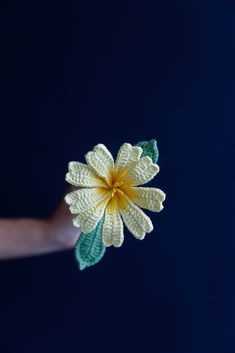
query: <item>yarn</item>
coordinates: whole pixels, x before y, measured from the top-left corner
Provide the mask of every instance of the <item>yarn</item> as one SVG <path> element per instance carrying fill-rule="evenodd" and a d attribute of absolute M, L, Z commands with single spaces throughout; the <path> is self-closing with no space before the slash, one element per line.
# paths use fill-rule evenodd
<path fill-rule="evenodd" d="M 87 164 L 73 161 L 69 163 L 66 178 L 66 182 L 81 188 L 66 195 L 65 200 L 69 207 L 71 213 L 76 215 L 73 221 L 74 226 L 80 227 L 82 232 L 75 249 L 75 255 L 81 270 L 97 263 L 103 257 L 106 247 L 112 246 L 119 247 L 123 244 L 124 239 L 123 222 L 131 234 L 139 240 L 143 240 L 147 234 L 153 230 L 153 225 L 151 220 L 140 207 L 156 212 L 160 212 L 163 208 L 162 202 L 165 200 L 165 194 L 162 190 L 155 188 L 142 187 L 142 185 L 148 182 L 156 176 L 159 171 L 159 167 L 156 163 L 158 159 L 158 153 L 157 142 L 154 140 L 140 142 L 134 146 L 128 143 L 124 143 L 120 148 L 115 161 L 106 146 L 102 144 L 96 145 L 93 150 L 87 153 L 85 157 Z"/>

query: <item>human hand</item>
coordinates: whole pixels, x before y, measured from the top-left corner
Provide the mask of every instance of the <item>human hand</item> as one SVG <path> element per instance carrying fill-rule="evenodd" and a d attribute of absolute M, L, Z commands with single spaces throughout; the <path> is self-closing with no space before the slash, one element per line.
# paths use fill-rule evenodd
<path fill-rule="evenodd" d="M 62 199 L 52 216 L 48 219 L 47 223 L 47 227 L 48 235 L 53 243 L 60 249 L 68 249 L 74 247 L 81 233 L 80 229 L 75 227 L 72 222 L 74 216 L 70 212 L 68 206 L 63 199 Z M 66 193 L 71 192 L 76 189 L 73 187 L 69 187 Z"/>

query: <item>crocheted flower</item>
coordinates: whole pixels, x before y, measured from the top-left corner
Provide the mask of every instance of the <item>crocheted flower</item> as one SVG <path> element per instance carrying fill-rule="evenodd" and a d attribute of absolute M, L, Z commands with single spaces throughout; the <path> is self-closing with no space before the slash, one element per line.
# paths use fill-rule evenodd
<path fill-rule="evenodd" d="M 142 208 L 155 212 L 160 212 L 163 208 L 162 202 L 165 200 L 165 193 L 158 188 L 146 187 L 141 187 L 146 183 L 152 179 L 159 171 L 159 166 L 153 162 L 149 156 L 143 156 L 143 149 L 138 146 L 133 146 L 128 143 L 124 143 L 121 147 L 117 155 L 115 162 L 111 154 L 103 144 L 99 144 L 94 147 L 93 151 L 88 152 L 85 157 L 87 164 L 76 162 L 70 162 L 68 167 L 69 171 L 66 175 L 66 181 L 80 188 L 66 195 L 65 200 L 70 206 L 70 210 L 72 214 L 77 214 L 72 223 L 77 227 L 80 227 L 82 231 L 85 235 L 95 230 L 102 219 L 102 226 L 101 230 L 102 242 L 105 247 L 111 246 L 120 247 L 124 241 L 123 226 L 123 222 L 131 233 L 138 239 L 144 239 L 145 235 L 153 230 L 153 226 L 151 220 L 141 209 Z"/>

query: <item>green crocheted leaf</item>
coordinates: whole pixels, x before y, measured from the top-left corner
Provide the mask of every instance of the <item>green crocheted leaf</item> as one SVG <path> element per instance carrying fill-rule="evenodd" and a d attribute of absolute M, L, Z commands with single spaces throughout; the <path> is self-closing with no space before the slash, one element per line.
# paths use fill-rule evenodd
<path fill-rule="evenodd" d="M 137 146 L 141 147 L 143 151 L 141 157 L 148 156 L 152 159 L 153 163 L 157 163 L 159 155 L 159 153 L 156 140 L 152 139 L 154 140 L 147 141 L 143 141 L 136 144 L 136 146 Z"/>
<path fill-rule="evenodd" d="M 96 228 L 91 232 L 87 234 L 81 233 L 80 237 L 76 245 L 75 250 L 75 257 L 79 265 L 80 270 L 82 270 L 93 265 L 94 265 L 100 261 L 104 255 L 106 248 L 103 244 L 102 241 L 101 234 L 102 236 L 102 232 L 103 218 L 98 224 Z"/>

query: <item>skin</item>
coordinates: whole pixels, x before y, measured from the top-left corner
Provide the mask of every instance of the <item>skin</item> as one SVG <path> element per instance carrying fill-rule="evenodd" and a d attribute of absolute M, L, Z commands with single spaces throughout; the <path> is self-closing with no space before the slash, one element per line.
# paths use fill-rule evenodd
<path fill-rule="evenodd" d="M 10 219 L 0 219 L 0 259 L 6 259 L 23 257 L 39 255 L 62 250 L 70 249 L 74 247 L 81 233 L 79 228 L 75 228 L 72 223 L 73 215 L 71 215 L 69 209 L 63 199 L 51 217 L 47 219 L 32 219 L 28 218 Z M 71 187 L 68 192 L 72 191 Z"/>

